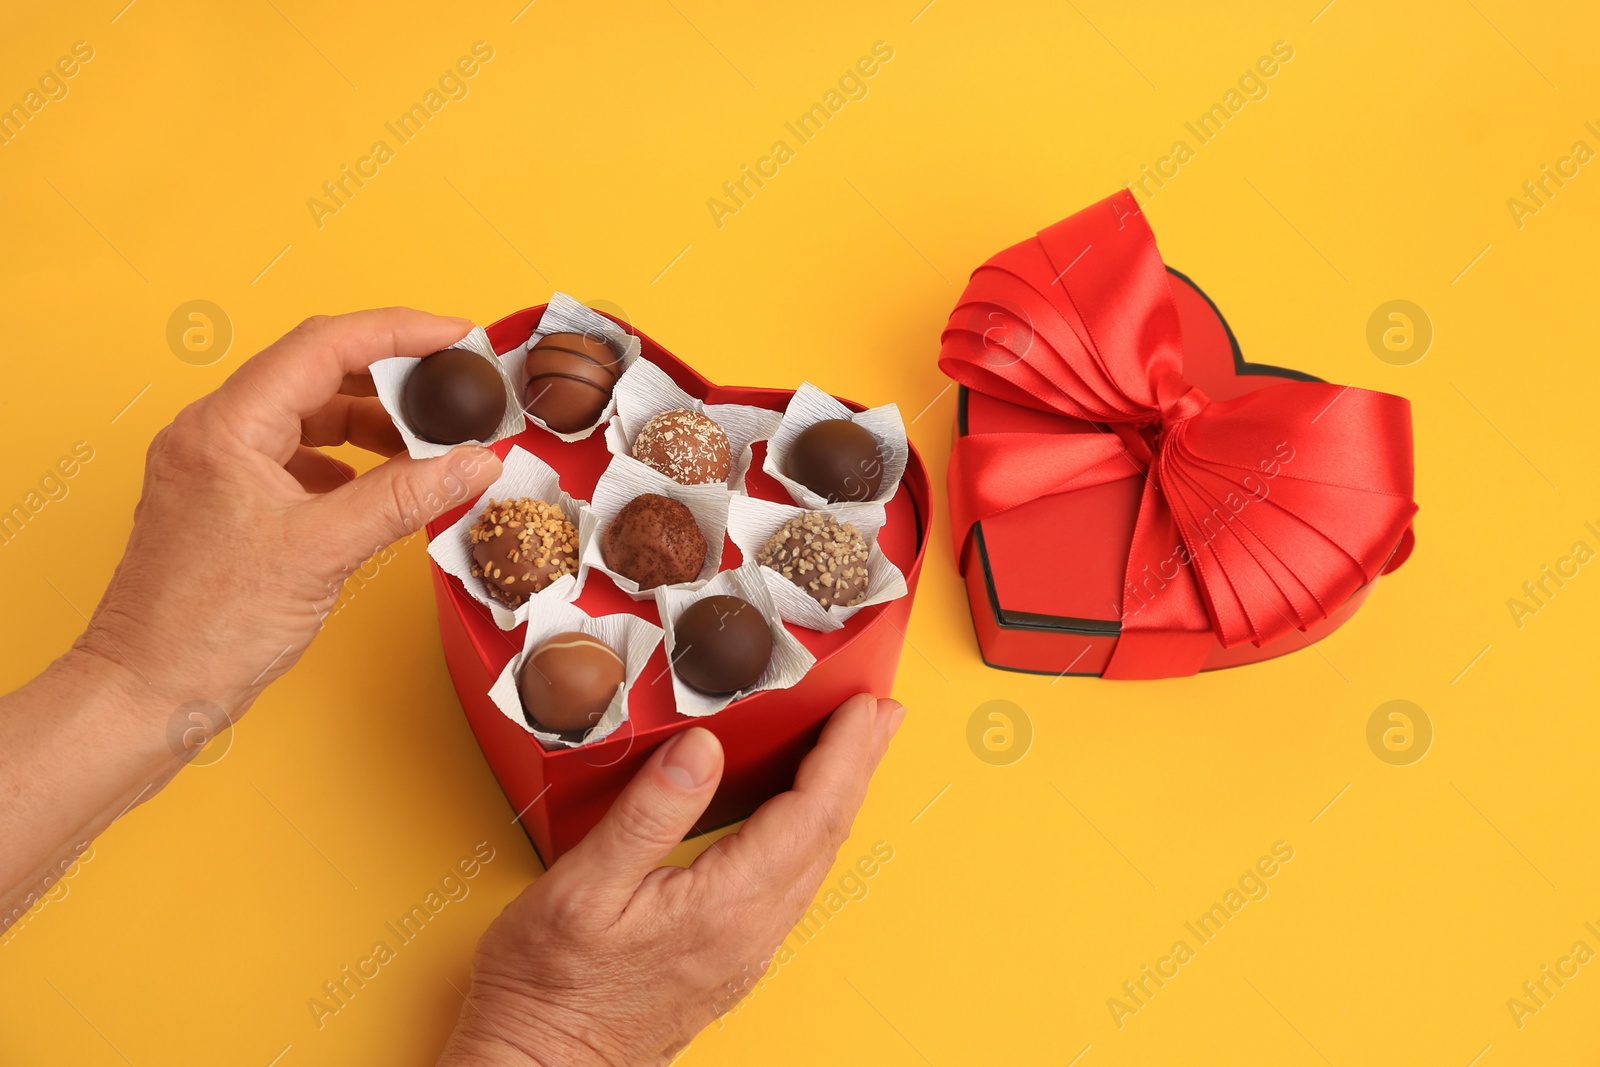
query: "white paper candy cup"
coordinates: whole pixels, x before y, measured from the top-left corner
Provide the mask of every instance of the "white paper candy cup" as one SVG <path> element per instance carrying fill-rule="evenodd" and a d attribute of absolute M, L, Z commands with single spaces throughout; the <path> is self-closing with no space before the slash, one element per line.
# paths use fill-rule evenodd
<path fill-rule="evenodd" d="M 560 489 L 558 473 L 536 456 L 514 445 L 505 458 L 500 476 L 460 519 L 429 543 L 428 552 L 440 568 L 457 579 L 470 595 L 486 606 L 498 627 L 507 631 L 527 621 L 532 604 L 538 601 L 575 601 L 581 593 L 587 574 L 582 564 L 584 543 L 582 513 L 585 502 L 574 498 Z M 533 595 L 518 608 L 511 609 L 487 595 L 482 578 L 471 575 L 472 559 L 469 530 L 491 501 L 502 501 L 525 497 L 556 505 L 579 532 L 578 553 L 579 567 L 576 575 L 563 575 Z"/>
<path fill-rule="evenodd" d="M 855 525 L 869 545 L 867 596 L 857 605 L 823 607 L 817 600 L 774 569 L 759 567 L 782 620 L 818 631 L 838 630 L 861 609 L 894 600 L 908 593 L 903 573 L 886 557 L 876 542 L 887 517 L 882 505 L 859 505 L 844 509 L 834 505 L 819 510 L 841 521 Z M 766 542 L 791 520 L 807 514 L 809 509 L 747 497 L 731 498 L 728 525 L 729 536 L 745 560 L 754 563 Z"/>
<path fill-rule="evenodd" d="M 630 334 L 611 320 L 583 305 L 565 293 L 554 292 L 535 330 L 522 346 L 507 353 L 504 358 L 506 369 L 514 386 L 513 393 L 518 402 L 525 405 L 527 400 L 523 395 L 524 373 L 528 352 L 545 336 L 556 333 L 576 333 L 605 340 L 621 357 L 625 372 L 640 356 L 642 344 L 638 337 Z M 567 442 L 583 440 L 608 421 L 617 409 L 614 394 L 591 425 L 573 433 L 561 433 L 550 428 L 543 420 L 528 414 L 527 420 Z"/>
<path fill-rule="evenodd" d="M 592 503 L 584 510 L 587 527 L 580 525 L 580 538 L 584 545 L 581 560 L 585 568 L 597 569 L 610 576 L 616 585 L 635 600 L 649 600 L 655 598 L 655 589 L 641 590 L 636 582 L 617 573 L 606 565 L 602 550 L 602 535 L 625 506 L 639 495 L 652 494 L 669 497 L 685 505 L 692 512 L 708 546 L 707 558 L 697 578 L 672 588 L 697 589 L 712 578 L 720 570 L 730 497 L 723 483 L 684 487 L 636 461 L 623 457 L 613 459 L 596 484 Z"/>
<path fill-rule="evenodd" d="M 890 404 L 856 413 L 809 382 L 803 382 L 796 391 L 769 443 L 763 470 L 784 485 L 797 504 L 814 509 L 825 509 L 843 513 L 864 503 L 885 505 L 894 497 L 909 460 L 909 446 L 904 425 L 897 404 Z M 883 475 L 879 495 L 869 501 L 832 503 L 784 474 L 790 448 L 801 432 L 817 422 L 844 418 L 871 432 L 877 440 L 883 460 Z"/>
<path fill-rule="evenodd" d="M 424 440 L 414 432 L 404 417 L 403 390 L 405 381 L 423 360 L 416 357 L 393 357 L 372 363 L 370 369 L 379 399 L 399 431 L 411 457 L 420 459 L 443 455 L 460 446 L 440 444 Z M 476 443 L 488 445 L 521 432 L 526 428 L 526 420 L 520 407 L 519 390 L 513 387 L 513 376 L 507 364 L 507 359 L 496 355 L 483 328 L 475 326 L 467 336 L 449 347 L 470 350 L 491 361 L 499 373 L 506 390 L 506 410 L 500 426 L 489 439 Z"/>
<path fill-rule="evenodd" d="M 610 420 L 606 433 L 607 447 L 613 455 L 632 458 L 632 446 L 645 424 L 656 415 L 675 410 L 689 410 L 709 417 L 721 427 L 729 440 L 732 468 L 726 487 L 733 492 L 743 494 L 746 476 L 753 458 L 753 444 L 771 437 L 782 418 L 779 413 L 758 407 L 731 404 L 707 405 L 681 390 L 662 369 L 642 358 L 627 369 L 615 389 L 616 413 Z"/>
<path fill-rule="evenodd" d="M 712 696 L 689 687 L 673 671 L 673 687 L 677 711 L 685 716 L 702 717 L 717 713 L 736 700 L 760 691 L 789 688 L 798 683 L 817 660 L 787 629 L 778 614 L 760 567 L 752 562 L 733 570 L 723 571 L 697 591 L 672 586 L 657 591 L 657 603 L 665 634 L 666 649 L 669 665 L 675 657 L 674 621 L 694 602 L 711 595 L 732 595 L 747 601 L 768 621 L 773 641 L 772 655 L 766 670 L 751 687 L 730 695 Z"/>
<path fill-rule="evenodd" d="M 490 699 L 503 714 L 548 747 L 576 747 L 601 740 L 617 730 L 628 718 L 628 695 L 663 636 L 662 629 L 636 616 L 625 614 L 591 617 L 573 604 L 557 601 L 543 601 L 534 604 L 527 620 L 528 624 L 523 648 L 505 667 L 489 690 Z M 619 655 L 624 665 L 624 681 L 600 720 L 577 741 L 567 740 L 560 735 L 531 727 L 523 711 L 517 684 L 519 672 L 528 655 L 544 640 L 557 634 L 574 631 L 584 633 L 603 641 Z"/>

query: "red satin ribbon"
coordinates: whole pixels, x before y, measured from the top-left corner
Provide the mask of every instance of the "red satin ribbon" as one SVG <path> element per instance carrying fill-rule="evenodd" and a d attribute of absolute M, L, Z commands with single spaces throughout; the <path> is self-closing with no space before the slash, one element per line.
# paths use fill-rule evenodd
<path fill-rule="evenodd" d="M 1100 424 L 1096 433 L 996 433 L 963 436 L 955 442 L 949 470 L 949 492 L 959 565 L 976 522 L 1041 497 L 1137 475 L 1146 479 L 1125 578 L 1120 638 L 1104 676 L 1120 678 L 1170 677 L 1198 672 L 1213 645 L 1263 644 L 1326 619 L 1357 590 L 1409 555 L 1414 504 L 1410 406 L 1402 397 L 1325 383 L 1292 381 L 1215 403 L 1182 378 L 1182 336 L 1168 276 L 1138 203 L 1125 189 L 992 258 L 974 273 L 942 336 L 940 368 L 958 383 L 1007 402 Z"/>

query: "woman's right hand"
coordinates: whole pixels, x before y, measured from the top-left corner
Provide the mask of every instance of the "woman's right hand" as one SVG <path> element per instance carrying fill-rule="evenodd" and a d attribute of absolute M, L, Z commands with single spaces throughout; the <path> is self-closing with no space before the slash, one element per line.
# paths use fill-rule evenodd
<path fill-rule="evenodd" d="M 906 712 L 896 701 L 859 695 L 839 707 L 796 775 L 793 789 L 768 801 L 735 833 L 714 843 L 687 868 L 657 867 L 693 828 L 716 789 L 724 764 L 720 744 L 709 731 L 693 727 L 660 746 L 594 830 L 505 909 L 480 940 L 473 964 L 473 991 L 439 1063 L 442 1067 L 666 1064 L 700 1030 L 738 1002 L 761 979 L 779 945 L 813 899 L 847 836 L 873 773 Z"/>

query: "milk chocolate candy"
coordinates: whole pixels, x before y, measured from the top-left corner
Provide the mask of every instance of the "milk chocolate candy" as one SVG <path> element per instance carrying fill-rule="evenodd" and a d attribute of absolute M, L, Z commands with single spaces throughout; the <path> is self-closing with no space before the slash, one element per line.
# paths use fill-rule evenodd
<path fill-rule="evenodd" d="M 621 356 L 604 338 L 594 335 L 571 333 L 559 333 L 542 337 L 528 353 L 524 368 L 525 412 L 542 420 L 550 429 L 559 433 L 575 433 L 594 425 L 610 400 L 617 381 L 624 369 Z"/>
<path fill-rule="evenodd" d="M 530 725 L 548 732 L 570 735 L 588 730 L 603 716 L 624 680 L 624 664 L 617 652 L 598 639 L 580 632 L 565 632 L 545 639 L 528 654 L 519 673 L 518 688 L 524 711 Z"/>

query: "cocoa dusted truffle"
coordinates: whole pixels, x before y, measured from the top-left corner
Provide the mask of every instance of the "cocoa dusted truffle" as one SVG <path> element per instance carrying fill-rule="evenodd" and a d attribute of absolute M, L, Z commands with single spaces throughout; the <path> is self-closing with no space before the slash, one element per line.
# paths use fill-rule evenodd
<path fill-rule="evenodd" d="M 787 454 L 785 474 L 832 503 L 869 501 L 876 499 L 881 487 L 884 470 L 884 459 L 876 439 L 871 432 L 846 418 L 818 422 L 802 431 L 791 444 Z"/>
<path fill-rule="evenodd" d="M 626 504 L 602 535 L 602 554 L 608 569 L 637 583 L 641 590 L 691 581 L 698 577 L 706 561 L 709 546 L 690 509 L 680 502 L 658 494 L 644 494 Z"/>
<path fill-rule="evenodd" d="M 575 574 L 578 567 L 578 532 L 558 506 L 539 500 L 519 498 L 489 503 L 469 529 L 472 560 L 471 575 L 483 580 L 489 597 L 514 609 L 562 575 Z"/>
<path fill-rule="evenodd" d="M 534 728 L 561 734 L 573 734 L 588 730 L 603 716 L 624 680 L 624 664 L 617 652 L 600 640 L 580 632 L 567 632 L 554 635 L 541 642 L 527 655 L 518 677 L 518 691 L 526 718 Z"/>
<path fill-rule="evenodd" d="M 419 437 L 433 443 L 452 445 L 470 441 L 488 441 L 500 426 L 507 408 L 507 391 L 498 367 L 486 357 L 467 349 L 446 349 L 424 358 L 406 378 L 402 389 L 401 408 L 408 427 Z"/>
<path fill-rule="evenodd" d="M 635 439 L 632 450 L 634 458 L 681 484 L 707 484 L 727 481 L 731 472 L 731 450 L 727 435 L 715 421 L 704 415 L 683 408 L 659 413 L 646 422 Z"/>
<path fill-rule="evenodd" d="M 541 338 L 528 353 L 524 368 L 525 398 L 524 410 L 558 433 L 573 433 L 593 425 L 610 400 L 616 383 L 624 368 L 622 357 L 602 336 L 573 333 L 556 333 Z"/>
<path fill-rule="evenodd" d="M 810 595 L 823 607 L 855 605 L 867 597 L 869 547 L 856 526 L 821 512 L 808 511 L 789 521 L 771 537 L 759 551 L 757 559 L 761 565 L 773 569 Z"/>
<path fill-rule="evenodd" d="M 741 598 L 727 595 L 712 595 L 697 600 L 682 612 L 674 622 L 673 668 L 684 684 L 711 696 L 734 693 L 752 687 L 766 671 L 773 648 L 770 624 L 757 608 Z"/>

